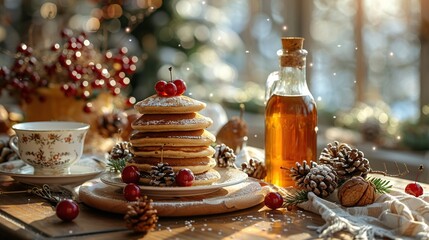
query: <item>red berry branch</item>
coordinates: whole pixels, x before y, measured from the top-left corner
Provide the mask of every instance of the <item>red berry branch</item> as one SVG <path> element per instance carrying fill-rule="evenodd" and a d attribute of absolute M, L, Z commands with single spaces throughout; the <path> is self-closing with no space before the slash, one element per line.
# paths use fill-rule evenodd
<path fill-rule="evenodd" d="M 63 92 L 65 96 L 83 100 L 87 102 L 83 110 L 86 112 L 92 112 L 90 101 L 102 92 L 107 92 L 114 96 L 120 95 L 122 89 L 126 87 L 130 84 L 130 80 L 129 76 L 135 72 L 138 59 L 135 55 L 131 57 L 127 55 L 128 51 L 127 47 L 122 47 L 116 52 L 109 51 L 101 52 L 92 44 L 87 35 L 83 32 L 74 37 L 72 31 L 66 29 L 61 32 L 62 42 L 53 44 L 50 48 L 36 51 L 22 42 L 18 47 L 14 57 L 14 61 L 11 67 L 2 66 L 0 69 L 0 88 L 5 89 L 12 95 L 16 96 L 29 103 L 35 100 L 44 101 L 45 99 L 38 93 L 37 89 L 45 87 L 58 87 Z"/>

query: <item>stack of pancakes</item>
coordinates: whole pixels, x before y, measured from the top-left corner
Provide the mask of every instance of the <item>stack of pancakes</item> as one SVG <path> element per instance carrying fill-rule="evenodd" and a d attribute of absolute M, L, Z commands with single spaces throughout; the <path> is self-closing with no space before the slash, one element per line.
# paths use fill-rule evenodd
<path fill-rule="evenodd" d="M 194 185 L 205 184 L 218 180 L 221 176 L 213 169 L 217 163 L 212 157 L 215 151 L 210 145 L 215 142 L 215 136 L 206 130 L 212 123 L 211 119 L 198 113 L 200 110 L 204 109 L 206 105 L 204 103 L 183 95 L 171 97 L 165 97 L 153 95 L 135 104 L 134 108 L 143 115 L 132 123 L 132 127 L 136 132 L 131 136 L 130 140 L 134 157 L 132 165 L 136 165 L 141 172 L 149 172 L 153 166 L 161 162 L 168 163 L 176 172 L 183 168 L 188 168 L 195 174 L 196 178 Z M 141 183 L 147 183 L 149 179 L 142 179 Z"/>

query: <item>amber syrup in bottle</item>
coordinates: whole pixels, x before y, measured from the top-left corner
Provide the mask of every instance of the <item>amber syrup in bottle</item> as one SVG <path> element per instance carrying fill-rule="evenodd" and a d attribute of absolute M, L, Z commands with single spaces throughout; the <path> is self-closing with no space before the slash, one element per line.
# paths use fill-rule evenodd
<path fill-rule="evenodd" d="M 306 81 L 305 67 L 307 51 L 302 48 L 304 38 L 282 38 L 282 45 L 283 49 L 278 52 L 280 63 L 280 70 L 278 73 L 278 79 L 271 81 L 267 87 L 267 98 L 265 114 L 265 161 L 267 169 L 266 181 L 279 186 L 286 187 L 295 186 L 295 182 L 291 179 L 289 169 L 294 166 L 297 162 L 317 160 L 317 110 L 315 102 L 308 88 Z"/>

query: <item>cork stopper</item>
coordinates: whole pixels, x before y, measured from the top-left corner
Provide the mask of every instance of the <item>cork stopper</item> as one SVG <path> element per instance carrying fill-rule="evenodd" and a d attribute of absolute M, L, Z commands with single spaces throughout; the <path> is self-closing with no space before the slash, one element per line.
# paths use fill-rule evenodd
<path fill-rule="evenodd" d="M 283 50 L 290 51 L 295 51 L 303 48 L 303 46 L 304 38 L 298 37 L 284 37 L 280 40 L 282 41 L 282 46 Z"/>
<path fill-rule="evenodd" d="M 281 39 L 282 43 L 282 50 L 278 52 L 280 52 L 280 66 L 285 67 L 292 67 L 301 68 L 305 67 L 305 58 L 307 53 L 303 48 L 303 46 L 304 38 L 298 37 L 284 37 Z"/>

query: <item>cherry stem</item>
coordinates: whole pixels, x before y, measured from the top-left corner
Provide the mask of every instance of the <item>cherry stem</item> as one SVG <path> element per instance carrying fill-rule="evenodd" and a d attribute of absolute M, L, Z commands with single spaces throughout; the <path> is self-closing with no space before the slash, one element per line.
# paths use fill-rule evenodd
<path fill-rule="evenodd" d="M 161 163 L 163 163 L 163 158 L 164 150 L 164 146 L 166 144 L 161 145 Z"/>
<path fill-rule="evenodd" d="M 420 174 L 423 170 L 423 165 L 420 165 L 418 170 L 419 170 L 416 176 L 415 182 L 417 182 L 418 178 Z"/>
<path fill-rule="evenodd" d="M 170 72 L 170 82 L 173 80 L 172 75 L 172 67 L 169 67 L 168 69 Z"/>
<path fill-rule="evenodd" d="M 242 121 L 244 113 L 245 110 L 245 106 L 242 102 L 240 105 L 240 118 Z"/>

